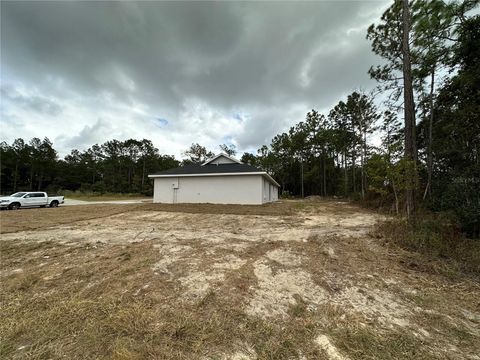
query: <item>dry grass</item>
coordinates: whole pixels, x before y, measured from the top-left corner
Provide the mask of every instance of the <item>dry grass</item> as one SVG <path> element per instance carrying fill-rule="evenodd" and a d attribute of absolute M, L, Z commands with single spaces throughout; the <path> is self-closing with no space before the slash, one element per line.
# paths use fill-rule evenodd
<path fill-rule="evenodd" d="M 99 205 L 5 212 L 0 214 L 6 227 L 1 239 L 1 292 L 0 353 L 2 358 L 21 359 L 59 358 L 92 359 L 340 359 L 475 359 L 480 342 L 479 284 L 461 276 L 454 279 L 408 266 L 404 260 L 409 253 L 401 249 L 394 251 L 368 235 L 377 216 L 344 203 L 288 201 L 260 207 L 201 205 Z"/>
<path fill-rule="evenodd" d="M 0 212 L 0 233 L 9 233 L 13 232 L 46 228 L 63 224 L 67 224 L 90 219 L 96 219 L 121 213 L 126 211 L 125 205 L 107 205 L 99 204 L 88 206 L 61 206 L 57 208 L 41 208 L 23 209 L 16 211 L 10 211 L 4 210 Z"/>
<path fill-rule="evenodd" d="M 444 219 L 440 218 L 425 218 L 418 220 L 415 226 L 409 225 L 405 220 L 399 219 L 393 219 L 379 223 L 375 228 L 375 235 L 383 239 L 391 245 L 422 254 L 419 261 L 423 266 L 427 266 L 434 271 L 441 271 L 455 276 L 460 272 L 466 273 L 480 280 L 480 241 L 478 240 L 465 238 L 458 230 Z"/>
<path fill-rule="evenodd" d="M 249 214 L 260 215 L 292 215 L 299 206 L 293 203 L 286 206 L 281 204 L 268 204 L 260 206 L 240 205 L 194 204 L 153 204 L 100 204 L 85 206 L 62 206 L 58 208 L 42 208 L 22 209 L 18 212 L 10 211 L 4 211 L 0 212 L 0 233 L 7 233 L 45 228 L 62 224 L 67 224 L 90 219 L 96 219 L 135 210 L 195 213 L 218 214 L 226 214 L 245 215 Z"/>
<path fill-rule="evenodd" d="M 151 203 L 137 204 L 98 204 L 86 206 L 61 206 L 57 208 L 43 208 L 21 209 L 18 213 L 13 211 L 0 211 L 0 233 L 8 233 L 27 230 L 32 230 L 44 228 L 86 220 L 107 217 L 129 211 L 147 211 L 176 212 L 198 214 L 216 214 L 274 216 L 291 216 L 303 211 L 312 211 L 317 205 L 313 202 L 284 201 L 260 205 L 233 205 L 211 204 L 155 204 Z M 326 210 L 334 214 L 339 211 L 346 214 L 351 212 L 363 211 L 347 205 L 340 210 L 334 201 L 327 201 L 322 204 Z"/>
<path fill-rule="evenodd" d="M 139 193 L 101 193 L 89 191 L 73 191 L 65 190 L 60 194 L 65 196 L 65 198 L 86 201 L 101 201 L 124 200 L 128 200 L 149 199 L 146 196 Z"/>
<path fill-rule="evenodd" d="M 282 333 L 283 321 L 276 324 L 247 317 L 240 308 L 234 306 L 236 296 L 241 297 L 249 288 L 243 284 L 249 277 L 240 271 L 237 276 L 233 276 L 220 288 L 193 302 L 181 302 L 175 295 L 175 286 L 164 277 L 154 275 L 151 269 L 157 257 L 151 242 L 144 242 L 125 246 L 59 248 L 51 244 L 45 244 L 37 261 L 25 261 L 35 248 L 31 246 L 4 244 L 2 252 L 6 261 L 3 265 L 10 268 L 21 262 L 23 271 L 6 276 L 3 288 L 3 301 L 1 333 L 4 340 L 1 351 L 5 357 L 32 358 L 57 358 L 65 356 L 72 358 L 139 358 L 190 359 L 203 357 L 218 358 L 232 350 L 232 344 L 238 343 L 239 350 L 243 343 L 253 344 L 255 352 L 265 358 L 287 358 L 301 348 L 305 340 L 304 333 L 308 330 L 298 325 L 287 333 Z M 233 299 L 226 292 L 234 285 L 238 290 Z M 50 266 L 40 265 L 46 261 L 45 256 L 52 260 Z M 72 258 L 76 260 L 74 266 L 69 265 Z M 15 252 L 16 260 L 8 261 Z"/>
<path fill-rule="evenodd" d="M 177 212 L 199 214 L 214 214 L 247 215 L 268 215 L 272 216 L 287 215 L 292 215 L 298 212 L 302 207 L 299 203 L 290 201 L 284 201 L 282 202 L 270 203 L 262 205 L 238 205 L 216 204 L 160 204 L 156 203 L 144 204 L 141 208 L 141 210 L 150 211 L 156 211 Z"/>

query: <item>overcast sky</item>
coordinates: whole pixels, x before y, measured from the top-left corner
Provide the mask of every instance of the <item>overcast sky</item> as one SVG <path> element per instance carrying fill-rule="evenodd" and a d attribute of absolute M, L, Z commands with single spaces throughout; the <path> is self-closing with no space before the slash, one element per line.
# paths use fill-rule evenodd
<path fill-rule="evenodd" d="M 83 149 L 112 139 L 149 138 L 161 152 L 178 156 L 195 141 L 217 152 L 220 143 L 234 143 L 240 152 L 254 151 L 263 144 L 269 144 L 272 137 L 304 119 L 306 112 L 313 108 L 326 112 L 343 97 L 355 89 L 371 89 L 374 85 L 367 75 L 368 68 L 380 60 L 371 52 L 369 43 L 365 38 L 367 27 L 379 18 L 388 5 L 389 1 L 254 2 L 13 2 L 1 1 L 1 139 L 10 142 L 15 138 L 49 137 L 62 157 L 73 148 Z"/>

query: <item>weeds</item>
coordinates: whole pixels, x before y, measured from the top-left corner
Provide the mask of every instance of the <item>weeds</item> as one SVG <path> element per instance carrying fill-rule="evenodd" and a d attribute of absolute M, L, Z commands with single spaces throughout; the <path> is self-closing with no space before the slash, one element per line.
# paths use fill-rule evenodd
<path fill-rule="evenodd" d="M 336 344 L 347 353 L 355 353 L 355 358 L 360 359 L 380 359 L 384 360 L 407 359 L 440 359 L 422 348 L 420 340 L 411 335 L 404 332 L 392 332 L 385 334 L 375 332 L 368 328 L 347 326 L 333 330 L 332 334 L 336 340 Z"/>
<path fill-rule="evenodd" d="M 377 236 L 385 238 L 387 242 L 399 246 L 404 249 L 427 255 L 432 258 L 442 260 L 449 263 L 451 269 L 460 271 L 476 275 L 480 275 L 480 241 L 466 238 L 460 233 L 454 225 L 449 222 L 447 218 L 438 216 L 430 218 L 418 219 L 415 225 L 408 224 L 404 219 L 398 219 L 388 220 L 377 225 L 375 232 Z"/>
<path fill-rule="evenodd" d="M 290 305 L 288 312 L 289 315 L 295 318 L 299 318 L 307 316 L 306 315 L 308 310 L 307 306 L 308 304 L 304 301 L 300 295 L 296 294 L 295 296 L 294 294 L 295 302 L 295 303 Z"/>
<path fill-rule="evenodd" d="M 112 193 L 106 192 L 100 193 L 102 192 L 84 191 L 78 191 L 64 190 L 61 194 L 67 198 L 86 201 L 101 201 L 120 200 L 137 199 L 141 199 L 148 198 L 144 195 L 139 193 Z"/>
<path fill-rule="evenodd" d="M 0 243 L 2 252 L 0 297 L 2 302 L 0 329 L 0 357 L 18 359 L 57 358 L 108 359 L 269 359 L 325 359 L 328 355 L 315 339 L 325 335 L 345 358 L 390 359 L 464 358 L 475 353 L 478 341 L 477 312 L 478 286 L 474 282 L 460 278 L 452 285 L 433 274 L 419 274 L 399 266 L 395 251 L 378 245 L 363 232 L 347 237 L 338 234 L 350 213 L 358 216 L 358 208 L 333 202 L 313 200 L 301 206 L 292 201 L 257 207 L 200 205 L 167 206 L 152 204 L 125 206 L 86 206 L 40 211 L 4 212 L 13 231 L 43 228 L 42 230 L 6 235 Z M 260 302 L 274 305 L 284 301 L 291 304 L 286 313 L 253 315 L 247 310 L 258 289 L 269 292 L 270 288 L 280 289 Z M 282 289 L 271 282 L 264 283 L 255 266 L 259 261 L 277 275 L 299 271 L 308 275 L 312 282 L 292 282 L 288 277 L 276 276 Z M 184 285 L 182 281 L 186 276 L 196 280 L 201 290 L 206 280 L 209 287 L 197 297 L 187 297 L 191 284 Z M 276 249 L 289 251 L 302 261 L 275 261 L 266 256 Z M 407 318 L 407 326 L 374 320 L 395 316 L 398 304 L 401 308 L 398 314 Z M 405 226 L 392 224 L 381 230 L 391 236 L 400 230 L 407 233 Z M 323 289 L 315 300 L 305 295 L 311 284 Z M 156 264 L 169 256 L 173 258 L 164 271 L 155 271 Z M 277 228 L 292 236 L 268 237 L 268 232 Z M 227 221 L 218 221 L 218 216 L 207 215 L 226 212 L 240 216 L 229 216 Z M 146 229 L 155 229 L 151 239 L 136 235 Z M 158 214 L 157 211 L 202 213 L 206 215 L 174 214 Z M 427 251 L 429 241 L 423 240 L 417 251 Z M 98 223 L 105 223 L 104 233 L 97 232 Z M 414 260 L 419 263 L 427 257 L 419 253 Z M 363 291 L 355 293 L 345 291 L 357 286 Z M 96 220 L 92 219 L 120 213 L 124 214 Z M 222 277 L 201 278 L 213 274 L 222 274 Z M 168 215 L 168 221 L 160 221 L 163 215 Z M 129 236 L 119 238 L 132 228 Z M 377 290 L 390 296 L 380 297 Z"/>

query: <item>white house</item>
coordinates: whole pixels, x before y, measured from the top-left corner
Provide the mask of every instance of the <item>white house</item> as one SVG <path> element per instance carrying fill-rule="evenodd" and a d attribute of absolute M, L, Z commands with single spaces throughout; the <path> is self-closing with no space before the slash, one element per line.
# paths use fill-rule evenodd
<path fill-rule="evenodd" d="M 266 172 L 237 160 L 225 154 L 221 153 L 202 164 L 189 165 L 160 172 L 148 176 L 154 179 L 154 190 L 153 203 L 207 203 L 230 204 L 261 204 L 278 200 L 278 194 L 279 184 Z"/>

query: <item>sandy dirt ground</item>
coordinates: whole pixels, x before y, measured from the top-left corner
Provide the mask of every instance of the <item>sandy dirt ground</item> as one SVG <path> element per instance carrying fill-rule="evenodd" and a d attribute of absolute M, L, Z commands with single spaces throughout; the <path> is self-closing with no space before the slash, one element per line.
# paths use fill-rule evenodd
<path fill-rule="evenodd" d="M 480 288 L 477 280 L 461 277 L 451 277 L 422 268 L 420 259 L 414 255 L 387 247 L 373 233 L 374 226 L 381 216 L 342 202 L 318 202 L 302 205 L 293 213 L 269 215 L 158 211 L 151 207 L 127 207 L 119 213 L 31 230 L 1 234 L 2 243 L 8 244 L 8 251 L 3 252 L 1 275 L 4 283 L 34 271 L 40 274 L 31 291 L 61 291 L 70 268 L 95 267 L 97 273 L 84 277 L 77 276 L 68 281 L 76 281 L 75 291 L 84 292 L 95 287 L 100 297 L 116 275 L 113 267 L 107 269 L 108 256 L 127 257 L 132 246 L 143 246 L 144 257 L 135 270 L 139 276 L 123 287 L 123 295 L 152 300 L 160 309 L 167 309 L 171 302 L 188 309 L 204 305 L 213 294 L 220 298 L 216 307 L 231 306 L 241 314 L 241 319 L 254 319 L 265 326 L 276 326 L 291 334 L 290 358 L 304 359 L 417 358 L 456 359 L 480 359 Z M 191 348 L 176 354 L 179 358 L 220 359 L 241 359 L 282 358 L 281 353 L 269 352 L 260 346 L 260 338 L 232 334 L 228 340 L 230 346 L 203 344 L 202 350 Z M 28 357 L 28 347 L 43 340 L 19 336 L 10 328 L 2 329 L 10 345 L 6 350 L 10 358 Z M 297 326 L 290 328 L 300 318 L 302 322 L 297 328 L 310 330 L 296 337 Z M 20 301 L 6 295 L 7 310 L 18 309 L 9 302 Z M 166 356 L 152 350 L 149 357 Z M 259 334 L 269 333 L 264 329 Z"/>
<path fill-rule="evenodd" d="M 151 200 L 143 199 L 111 200 L 88 201 L 83 200 L 66 198 L 65 203 L 60 206 L 64 206 L 86 205 L 107 204 L 139 204 L 147 202 L 151 202 Z"/>

